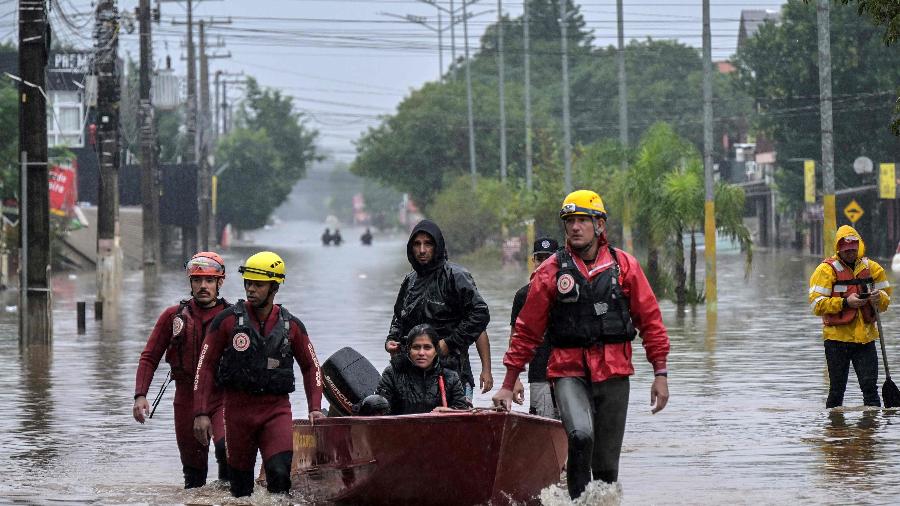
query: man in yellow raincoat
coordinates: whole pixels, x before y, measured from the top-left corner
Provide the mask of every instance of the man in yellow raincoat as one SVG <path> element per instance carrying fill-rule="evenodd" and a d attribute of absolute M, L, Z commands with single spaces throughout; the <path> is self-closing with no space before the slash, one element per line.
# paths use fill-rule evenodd
<path fill-rule="evenodd" d="M 836 235 L 835 256 L 825 259 L 817 268 L 810 279 L 809 300 L 813 314 L 823 317 L 823 332 L 825 353 L 830 383 L 826 406 L 830 408 L 842 405 L 851 362 L 856 373 L 866 406 L 881 406 L 877 388 L 878 362 L 875 341 L 878 337 L 875 319 L 875 311 L 884 312 L 888 307 L 892 290 L 881 265 L 865 256 L 865 246 L 860 236 L 853 227 L 845 225 L 839 228 Z"/>

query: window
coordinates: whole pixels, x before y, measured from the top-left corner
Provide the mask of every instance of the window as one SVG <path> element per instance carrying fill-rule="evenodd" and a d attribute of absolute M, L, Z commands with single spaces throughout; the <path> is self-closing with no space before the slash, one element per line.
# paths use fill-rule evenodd
<path fill-rule="evenodd" d="M 84 109 L 82 99 L 82 93 L 78 91 L 51 91 L 49 95 L 50 101 L 48 105 L 48 147 L 64 146 L 75 148 L 79 148 L 84 146 L 83 126 L 84 122 Z"/>

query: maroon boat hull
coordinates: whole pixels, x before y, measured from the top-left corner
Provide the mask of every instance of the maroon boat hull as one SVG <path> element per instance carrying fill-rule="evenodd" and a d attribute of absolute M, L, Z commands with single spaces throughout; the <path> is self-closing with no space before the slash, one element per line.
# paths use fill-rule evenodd
<path fill-rule="evenodd" d="M 292 465 L 292 481 L 295 494 L 314 501 L 379 505 L 393 504 L 472 505 L 490 503 L 495 505 L 532 500 L 546 486 L 558 482 L 566 460 L 567 442 L 564 429 L 558 421 L 528 415 L 484 410 L 464 413 L 373 417 L 340 417 L 321 420 L 312 425 L 303 419 L 294 421 L 294 457 Z"/>

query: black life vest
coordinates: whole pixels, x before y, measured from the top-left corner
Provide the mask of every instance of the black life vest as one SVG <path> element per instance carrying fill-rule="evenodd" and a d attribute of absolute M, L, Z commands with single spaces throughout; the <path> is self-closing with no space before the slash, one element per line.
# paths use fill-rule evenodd
<path fill-rule="evenodd" d="M 193 317 L 190 304 L 190 299 L 179 301 L 179 306 L 172 319 L 171 338 L 169 345 L 165 353 L 165 360 L 170 366 L 173 378 L 177 381 L 192 381 L 196 372 L 197 363 L 201 346 L 204 338 L 205 328 L 202 326 L 198 328 Z M 218 299 L 216 304 L 224 304 L 226 309 L 231 305 L 223 299 Z"/>
<path fill-rule="evenodd" d="M 590 282 L 581 274 L 569 253 L 565 250 L 561 250 L 556 253 L 559 270 L 557 274 L 557 295 L 550 311 L 546 335 L 552 347 L 565 348 L 588 347 L 596 343 L 619 343 L 631 341 L 637 336 L 630 314 L 628 301 L 619 283 L 620 268 L 614 248 L 608 247 L 614 262 L 612 266 L 601 273 Z"/>
<path fill-rule="evenodd" d="M 216 381 L 219 386 L 237 389 L 256 394 L 287 394 L 295 391 L 295 380 L 293 370 L 294 359 L 289 339 L 291 315 L 285 308 L 279 305 L 281 325 L 276 324 L 269 335 L 263 337 L 257 329 L 247 324 L 244 300 L 240 300 L 229 309 L 237 320 L 218 366 L 216 377 Z"/>

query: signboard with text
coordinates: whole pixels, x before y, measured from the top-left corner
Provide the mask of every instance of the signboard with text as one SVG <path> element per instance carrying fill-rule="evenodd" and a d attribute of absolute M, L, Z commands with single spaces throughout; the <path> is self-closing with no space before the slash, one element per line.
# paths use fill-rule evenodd
<path fill-rule="evenodd" d="M 805 202 L 811 204 L 816 202 L 816 189 L 815 166 L 815 161 L 811 160 L 804 160 L 804 190 Z"/>
<path fill-rule="evenodd" d="M 879 197 L 883 199 L 896 199 L 896 172 L 894 163 L 881 163 L 879 173 Z"/>

